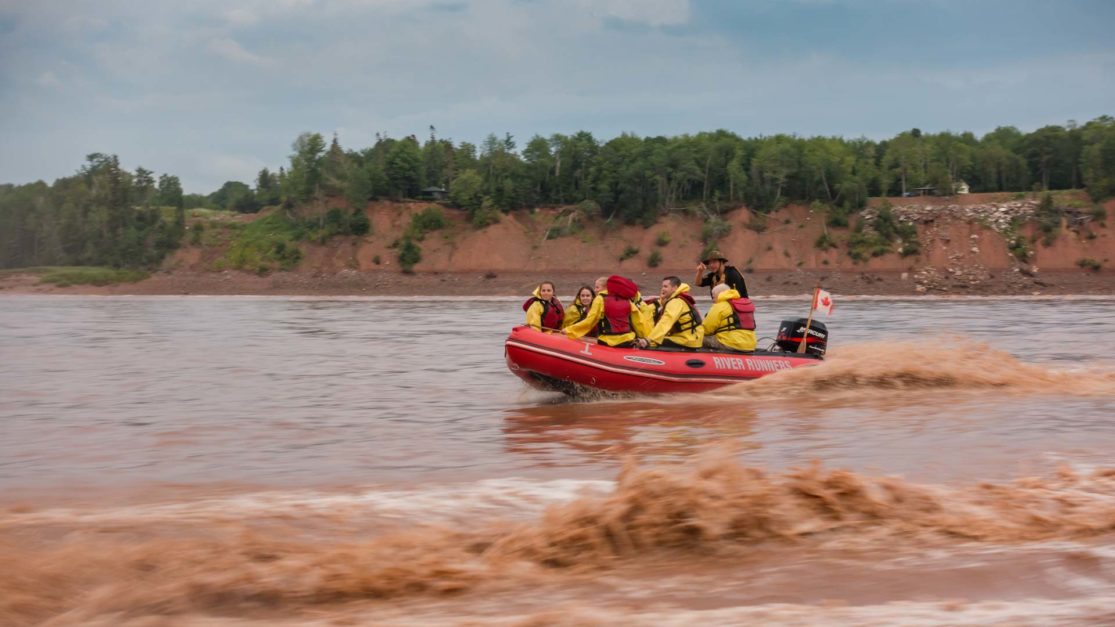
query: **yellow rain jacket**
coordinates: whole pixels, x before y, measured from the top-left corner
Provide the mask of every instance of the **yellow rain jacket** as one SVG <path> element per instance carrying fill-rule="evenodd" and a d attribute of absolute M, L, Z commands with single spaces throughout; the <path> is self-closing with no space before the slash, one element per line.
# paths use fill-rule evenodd
<path fill-rule="evenodd" d="M 746 351 L 753 351 L 756 346 L 756 336 L 754 331 L 740 328 L 728 330 L 734 323 L 734 310 L 728 301 L 742 297 L 736 289 L 728 289 L 720 294 L 706 315 L 702 325 L 705 336 L 714 336 L 724 346 L 735 350 Z"/>
<path fill-rule="evenodd" d="M 695 310 L 682 298 L 683 294 L 688 294 L 690 288 L 688 284 L 682 283 L 658 310 L 659 312 L 657 320 L 647 339 L 652 346 L 661 345 L 665 338 L 676 344 L 693 348 L 701 348 L 704 335 L 704 329 L 701 325 L 699 315 L 694 315 Z"/>
<path fill-rule="evenodd" d="M 543 326 L 542 318 L 545 309 L 541 300 L 535 300 L 529 307 L 526 312 L 526 324 L 536 330 L 543 331 Z M 540 291 L 540 287 L 536 287 L 531 294 L 536 298 L 541 299 Z"/>
<path fill-rule="evenodd" d="M 575 302 L 567 308 L 566 308 L 562 325 L 562 329 L 566 329 L 576 323 L 584 319 L 588 314 L 590 309 L 595 302 L 595 296 L 593 301 L 587 308 L 578 301 Z"/>
<path fill-rule="evenodd" d="M 564 328 L 567 336 L 572 339 L 577 339 L 583 337 L 595 328 L 603 316 L 604 306 L 603 296 L 607 294 L 607 290 L 602 290 L 595 295 L 590 305 L 588 312 L 578 321 Z"/>
<path fill-rule="evenodd" d="M 607 290 L 601 290 L 593 300 L 587 313 L 581 320 L 565 328 L 566 335 L 573 340 L 584 336 L 599 325 L 604 316 L 604 298 L 607 294 Z M 631 302 L 631 314 L 632 332 L 621 334 L 608 334 L 601 332 L 597 338 L 599 342 L 612 346 L 619 345 L 633 340 L 639 337 L 645 337 L 649 331 L 649 324 L 637 306 Z"/>

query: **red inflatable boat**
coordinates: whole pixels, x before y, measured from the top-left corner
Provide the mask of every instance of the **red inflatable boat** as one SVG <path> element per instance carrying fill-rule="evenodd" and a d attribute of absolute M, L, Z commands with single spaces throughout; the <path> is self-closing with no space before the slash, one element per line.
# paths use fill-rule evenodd
<path fill-rule="evenodd" d="M 510 370 L 525 381 L 537 387 L 575 394 L 586 389 L 646 394 L 706 391 L 788 369 L 821 364 L 821 356 L 788 352 L 758 351 L 747 353 L 616 348 L 597 344 L 595 340 L 571 340 L 561 334 L 542 333 L 524 325 L 514 328 L 505 343 L 505 356 Z"/>

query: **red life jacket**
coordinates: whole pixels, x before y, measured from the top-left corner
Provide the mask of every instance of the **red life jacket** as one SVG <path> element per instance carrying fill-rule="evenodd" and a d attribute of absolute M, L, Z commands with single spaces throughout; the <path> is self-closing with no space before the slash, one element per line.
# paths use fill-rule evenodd
<path fill-rule="evenodd" d="M 556 330 L 561 329 L 562 323 L 564 319 L 564 308 L 558 300 L 545 301 L 537 297 L 533 296 L 523 303 L 523 311 L 528 311 L 532 304 L 537 301 L 542 304 L 543 310 L 541 318 L 541 322 L 543 329 L 552 329 Z"/>
<path fill-rule="evenodd" d="M 755 306 L 749 298 L 739 298 L 728 301 L 732 309 L 732 314 L 724 320 L 720 327 L 716 329 L 715 333 L 737 330 L 741 329 L 754 331 L 756 327 L 754 314 L 755 310 Z"/>
<path fill-rule="evenodd" d="M 622 335 L 633 331 L 633 326 L 630 319 L 631 309 L 631 301 L 611 293 L 609 289 L 609 293 L 604 295 L 604 315 L 600 323 L 601 330 L 600 335 Z"/>

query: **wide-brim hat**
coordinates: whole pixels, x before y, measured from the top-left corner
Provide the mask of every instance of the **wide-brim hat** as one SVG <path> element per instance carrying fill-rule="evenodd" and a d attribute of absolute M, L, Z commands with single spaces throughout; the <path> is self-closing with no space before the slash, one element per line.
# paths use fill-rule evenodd
<path fill-rule="evenodd" d="M 718 260 L 725 263 L 728 259 L 718 250 L 714 250 L 710 251 L 703 260 L 703 263 L 707 263 L 712 260 Z"/>

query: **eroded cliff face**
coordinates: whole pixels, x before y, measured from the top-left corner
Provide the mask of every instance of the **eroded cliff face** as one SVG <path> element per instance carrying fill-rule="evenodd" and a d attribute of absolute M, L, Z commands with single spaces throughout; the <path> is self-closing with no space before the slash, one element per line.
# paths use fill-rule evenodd
<path fill-rule="evenodd" d="M 1109 225 L 1115 220 L 1115 200 L 1106 203 L 1107 219 L 1098 219 L 1082 195 L 1062 209 L 1063 217 L 1056 235 L 1047 242 L 1032 219 L 1038 200 L 1003 194 L 921 199 L 890 199 L 892 215 L 901 223 L 916 225 L 918 253 L 901 256 L 902 243 L 896 239 L 884 254 L 857 261 L 849 255 L 850 228 L 825 227 L 825 215 L 804 206 L 789 206 L 763 218 L 742 207 L 723 215 L 730 231 L 716 240 L 718 247 L 734 264 L 760 274 L 798 271 L 816 273 L 906 273 L 916 291 L 934 291 L 951 286 L 975 285 L 995 277 L 1018 275 L 1022 282 L 1040 272 L 1088 271 L 1089 259 L 1101 265 L 1100 275 L 1108 275 L 1115 266 L 1115 238 Z M 469 225 L 465 213 L 446 207 L 447 228 L 428 233 L 420 243 L 421 259 L 414 267 L 416 273 L 531 271 L 541 273 L 675 273 L 688 278 L 707 244 L 702 239 L 703 218 L 682 212 L 671 213 L 649 228 L 582 219 L 571 234 L 552 238 L 554 231 L 571 223 L 570 209 L 543 209 L 505 214 L 499 223 L 478 230 Z M 365 208 L 373 227 L 370 235 L 335 237 L 324 244 L 301 243 L 304 256 L 294 271 L 324 275 L 346 272 L 400 271 L 395 244 L 410 225 L 412 217 L 429 204 L 380 202 Z M 167 263 L 167 269 L 194 271 L 217 270 L 223 244 L 186 246 Z M 882 203 L 876 200 L 862 215 L 852 217 L 852 224 L 862 218 L 869 229 Z M 826 232 L 837 247 L 821 249 L 817 240 Z M 651 255 L 657 256 L 658 265 L 651 267 Z"/>

